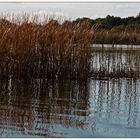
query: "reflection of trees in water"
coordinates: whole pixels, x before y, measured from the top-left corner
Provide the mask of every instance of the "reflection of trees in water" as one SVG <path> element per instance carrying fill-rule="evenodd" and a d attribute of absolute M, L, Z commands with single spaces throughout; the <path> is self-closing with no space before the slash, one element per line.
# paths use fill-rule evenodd
<path fill-rule="evenodd" d="M 85 116 L 88 115 L 87 107 L 88 105 L 88 81 L 81 82 L 75 81 L 45 81 L 45 82 L 38 80 L 35 80 L 26 82 L 21 82 L 12 81 L 10 91 L 9 90 L 9 81 L 1 81 L 0 92 L 1 96 L 0 101 L 0 112 L 1 116 L 0 120 L 0 124 L 2 135 L 8 135 L 13 132 L 17 134 L 28 135 L 36 135 L 47 136 L 52 135 L 54 129 L 60 125 L 67 128 L 68 127 L 83 128 L 86 123 Z"/>

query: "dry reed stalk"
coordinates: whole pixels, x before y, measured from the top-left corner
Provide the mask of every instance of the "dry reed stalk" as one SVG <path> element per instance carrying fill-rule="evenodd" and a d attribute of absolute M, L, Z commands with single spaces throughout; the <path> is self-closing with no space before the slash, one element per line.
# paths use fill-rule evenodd
<path fill-rule="evenodd" d="M 1 78 L 9 78 L 9 76 L 13 78 L 19 78 L 17 79 L 24 78 L 22 79 L 39 78 L 43 79 L 50 78 L 81 78 L 88 77 L 90 72 L 90 56 L 91 58 L 90 46 L 93 34 L 93 33 L 87 24 L 75 24 L 77 25 L 69 24 L 61 24 L 55 20 L 51 20 L 43 25 L 38 24 L 33 20 L 33 21 L 26 15 L 18 19 L 18 24 L 10 22 L 4 19 L 1 20 L 2 24 L 0 24 L 1 28 L 0 29 L 0 57 L 2 62 L 0 68 L 0 72 Z"/>

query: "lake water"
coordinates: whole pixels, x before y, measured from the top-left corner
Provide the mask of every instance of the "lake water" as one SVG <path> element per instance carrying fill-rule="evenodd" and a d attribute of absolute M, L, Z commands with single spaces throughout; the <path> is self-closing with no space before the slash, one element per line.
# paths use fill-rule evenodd
<path fill-rule="evenodd" d="M 4 81 L 0 81 L 0 137 L 140 137 L 140 80 L 124 79 L 118 79 L 99 80 L 90 79 L 83 81 L 72 81 L 66 80 L 44 81 L 38 80 L 26 81 L 14 81 L 10 80 Z"/>
<path fill-rule="evenodd" d="M 101 48 L 102 47 L 109 48 L 114 46 L 116 48 L 140 48 L 140 45 L 132 45 L 118 44 L 113 44 L 115 45 L 109 44 L 92 44 L 91 47 L 100 47 Z"/>

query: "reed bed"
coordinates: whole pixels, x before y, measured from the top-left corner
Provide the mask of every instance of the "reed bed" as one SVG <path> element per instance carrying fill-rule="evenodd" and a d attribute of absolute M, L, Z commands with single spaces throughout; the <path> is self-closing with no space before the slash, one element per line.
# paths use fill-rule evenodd
<path fill-rule="evenodd" d="M 136 30 L 131 31 L 125 30 L 124 29 L 120 31 L 113 29 L 115 30 L 108 30 L 94 31 L 93 40 L 93 42 L 91 43 L 96 44 L 119 44 L 134 45 L 140 45 L 140 32 Z"/>
<path fill-rule="evenodd" d="M 119 30 L 121 31 L 114 30 L 106 31 L 108 30 L 104 30 L 100 31 L 94 31 L 93 40 L 93 44 L 101 44 L 102 46 L 103 47 L 98 47 L 98 45 L 95 47 L 92 46 L 92 54 L 91 77 L 102 79 L 107 78 L 132 78 L 136 79 L 140 78 L 140 47 L 132 47 L 135 45 L 139 45 L 140 43 L 140 32 L 136 30 L 132 31 L 126 30 Z M 119 47 L 119 44 L 127 44 L 125 45 L 130 47 L 123 47 L 120 45 Z M 104 44 L 111 44 L 111 47 L 105 47 Z"/>
<path fill-rule="evenodd" d="M 126 49 L 119 47 L 118 49 L 117 45 L 112 45 L 112 48 L 105 48 L 103 44 L 101 48 L 100 46 L 100 49 L 95 47 L 93 49 L 91 71 L 92 71 L 92 77 L 97 78 L 133 78 L 135 79 L 140 78 L 140 49 L 134 48 L 133 49 L 133 45 L 131 48 L 124 48 Z"/>
<path fill-rule="evenodd" d="M 90 71 L 91 56 L 91 52 L 89 48 L 92 40 L 93 33 L 87 24 L 71 24 L 65 22 L 64 24 L 60 24 L 57 20 L 51 19 L 47 21 L 42 24 L 34 22 L 34 18 L 30 18 L 26 17 L 20 17 L 19 21 L 14 22 L 10 22 L 4 18 L 0 19 L 0 75 L 0 79 L 6 78 L 19 79 L 26 79 L 39 78 L 43 79 L 56 78 L 83 78 L 88 77 Z"/>
<path fill-rule="evenodd" d="M 114 44 L 140 44 L 140 37 L 138 31 L 119 31 L 117 32 L 113 30 L 108 31 L 104 30 L 100 31 L 93 28 L 87 23 L 75 23 L 68 21 L 61 23 L 57 20 L 48 18 L 48 16 L 44 22 L 39 22 L 36 16 L 30 17 L 29 15 L 25 15 L 15 19 L 11 17 L 7 21 L 7 17 L 0 18 L 0 79 L 35 79 L 85 79 L 91 77 L 97 78 L 98 77 L 106 77 L 117 78 L 121 77 L 134 78 L 140 78 L 139 61 L 140 51 L 135 48 L 126 48 L 124 52 L 123 48 L 118 49 Z M 98 43 L 102 44 L 102 48 L 91 48 L 91 43 Z M 106 49 L 103 44 L 108 44 L 106 43 L 112 44 L 111 48 Z"/>

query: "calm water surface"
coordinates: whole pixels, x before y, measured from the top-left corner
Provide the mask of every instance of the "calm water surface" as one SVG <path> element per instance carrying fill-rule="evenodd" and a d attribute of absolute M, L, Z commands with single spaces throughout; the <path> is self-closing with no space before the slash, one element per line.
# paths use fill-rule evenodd
<path fill-rule="evenodd" d="M 26 82 L 9 80 L 7 81 L 0 81 L 0 137 L 140 137 L 140 80 L 122 79 L 117 80 L 113 79 L 107 80 L 97 80 L 89 79 L 89 80 L 80 82 L 78 81 L 61 80 L 57 81 L 45 81 L 35 80 Z"/>

